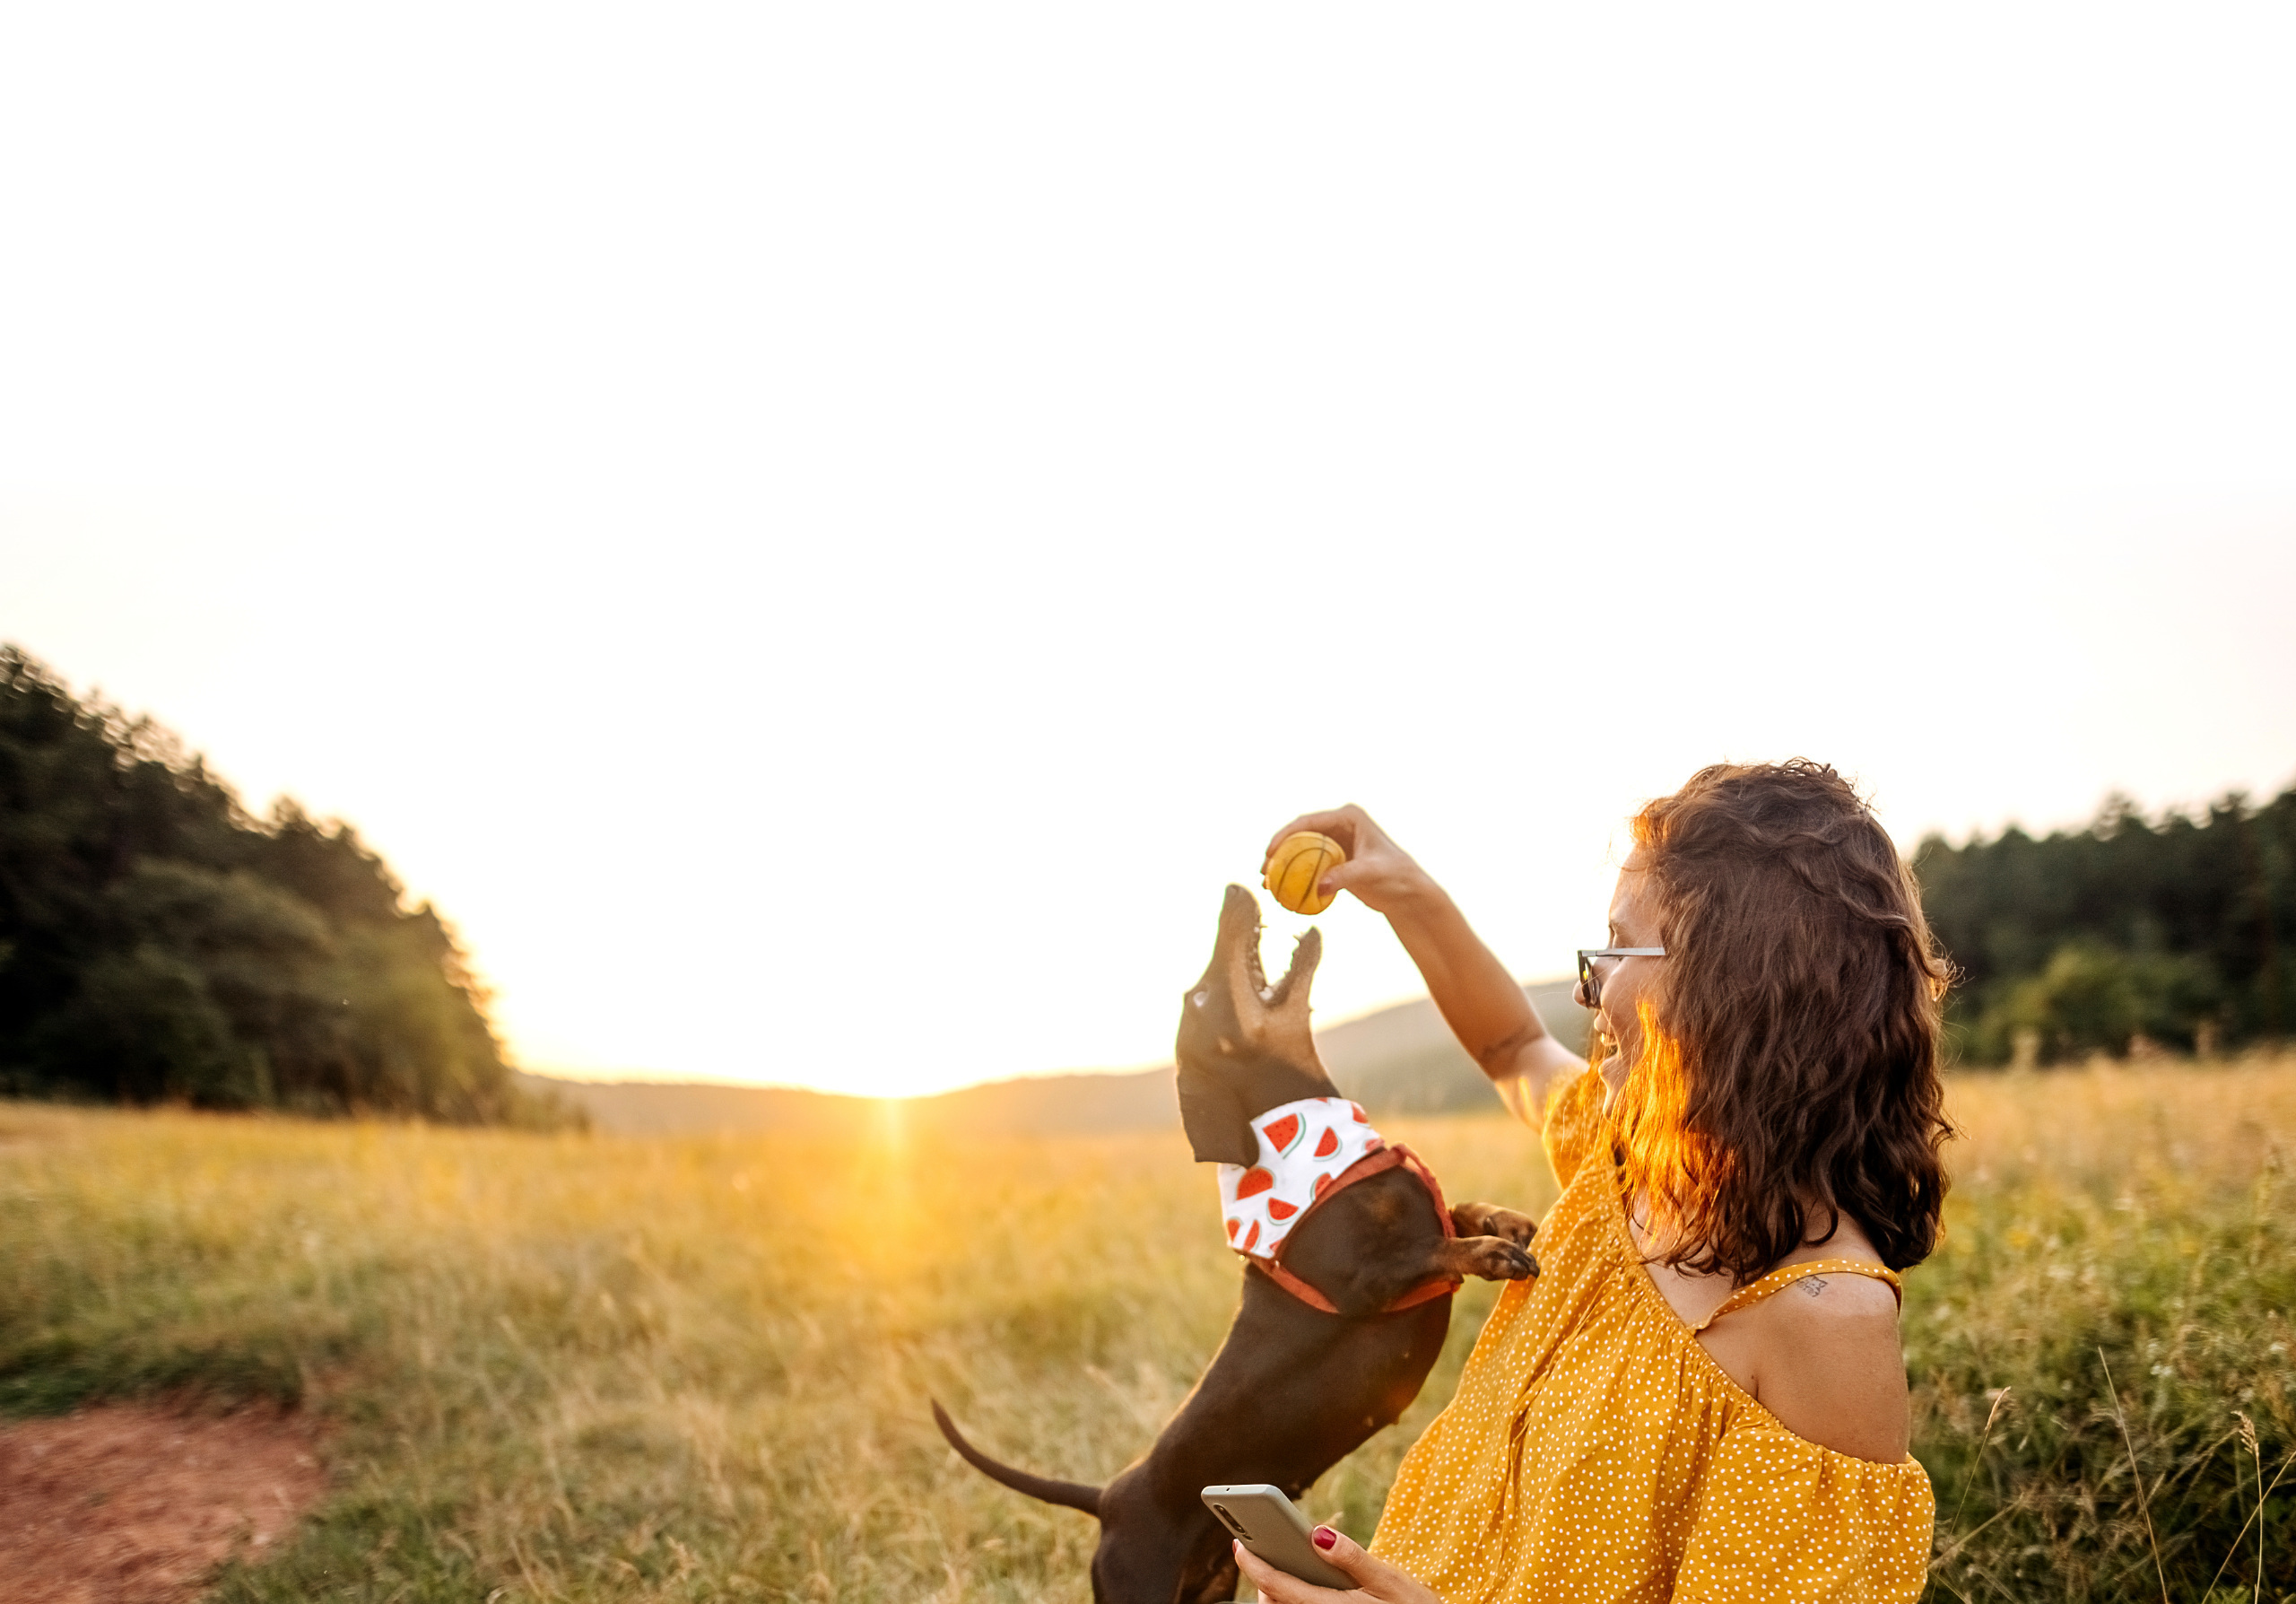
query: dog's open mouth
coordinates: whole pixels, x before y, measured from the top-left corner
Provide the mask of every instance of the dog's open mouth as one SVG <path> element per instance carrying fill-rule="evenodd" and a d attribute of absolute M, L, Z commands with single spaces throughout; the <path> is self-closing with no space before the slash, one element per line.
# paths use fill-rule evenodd
<path fill-rule="evenodd" d="M 1265 971 L 1262 950 L 1264 928 L 1257 919 L 1246 939 L 1245 954 L 1248 983 L 1263 1002 L 1273 1002 L 1274 994 L 1267 981 Z M 1284 979 L 1289 979 L 1288 966 Z"/>
<path fill-rule="evenodd" d="M 1239 932 L 1247 985 L 1264 1005 L 1279 1009 L 1290 995 L 1299 964 L 1300 947 L 1309 940 L 1307 936 L 1300 937 L 1282 976 L 1272 984 L 1266 975 L 1262 951 L 1263 927 L 1255 900 L 1249 926 Z"/>
<path fill-rule="evenodd" d="M 1304 1063 L 1313 1059 L 1308 1039 L 1309 998 L 1321 955 L 1322 937 L 1312 926 L 1301 935 L 1281 977 L 1271 981 L 1259 948 L 1263 928 L 1259 905 L 1253 894 L 1239 885 L 1229 885 L 1211 963 L 1186 997 L 1184 1017 L 1214 1027 L 1223 1052 L 1249 1041 L 1264 1050 L 1280 1040 Z M 1213 1042 L 1207 1037 L 1199 1044 L 1208 1051 Z"/>

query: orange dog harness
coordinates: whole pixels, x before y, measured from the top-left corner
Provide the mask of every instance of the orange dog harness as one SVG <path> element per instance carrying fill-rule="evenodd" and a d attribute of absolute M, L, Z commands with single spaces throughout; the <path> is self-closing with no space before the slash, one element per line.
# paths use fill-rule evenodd
<path fill-rule="evenodd" d="M 1282 1264 L 1283 1254 L 1294 1230 L 1327 1199 L 1360 1181 L 1398 1166 L 1408 1168 L 1426 1190 L 1447 1239 L 1456 1234 L 1441 1190 L 1432 1172 L 1405 1146 L 1384 1141 L 1358 1104 L 1339 1097 L 1316 1097 L 1278 1105 L 1250 1121 L 1258 1144 L 1259 1161 L 1250 1166 L 1223 1164 L 1217 1166 L 1223 1216 L 1229 1244 L 1302 1302 L 1326 1312 L 1337 1312 L 1329 1299 Z M 1447 1294 L 1461 1284 L 1457 1277 L 1434 1277 L 1401 1295 L 1382 1312 L 1393 1312 Z"/>

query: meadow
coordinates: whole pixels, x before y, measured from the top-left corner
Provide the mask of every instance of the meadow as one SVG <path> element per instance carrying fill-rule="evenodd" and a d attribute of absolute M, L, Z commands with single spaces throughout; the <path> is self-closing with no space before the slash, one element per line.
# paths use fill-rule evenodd
<path fill-rule="evenodd" d="M 203 1409 L 281 1399 L 322 1420 L 331 1494 L 284 1552 L 219 1579 L 223 1600 L 1022 1600 L 1083 1598 L 1093 1523 L 1008 1494 L 957 1464 L 929 1423 L 935 1395 L 990 1452 L 1059 1477 L 1100 1480 L 1146 1445 L 1225 1331 L 1239 1270 L 1220 1242 L 1213 1183 L 1172 1135 L 963 1142 L 905 1130 L 898 1104 L 861 1140 L 622 1138 L 0 1104 L 0 1416 L 53 1414 L 97 1399 L 162 1397 Z M 1956 1182 L 1944 1249 L 1909 1277 L 1905 1325 L 1919 1454 L 1939 1493 L 1934 1600 L 2257 1601 L 2296 1599 L 2296 1059 L 1961 1077 L 1952 1084 Z M 1437 1165 L 1449 1192 L 1544 1209 L 1553 1191 L 1531 1136 L 1497 1116 L 1384 1121 Z M 1493 1292 L 1474 1285 L 1457 1302 L 1449 1348 L 1411 1413 L 1328 1475 L 1307 1500 L 1312 1513 L 1368 1533 L 1398 1457 L 1448 1394 Z"/>

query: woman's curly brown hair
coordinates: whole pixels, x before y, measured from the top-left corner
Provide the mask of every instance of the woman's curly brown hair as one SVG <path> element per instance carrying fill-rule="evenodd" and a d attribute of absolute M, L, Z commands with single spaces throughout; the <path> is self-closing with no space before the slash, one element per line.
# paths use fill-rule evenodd
<path fill-rule="evenodd" d="M 1677 1245 L 1665 1259 L 1695 1272 L 1727 1272 L 1743 1282 L 1765 1273 L 1805 1240 L 1830 1240 L 1845 1213 L 1863 1227 L 1887 1265 L 1900 1269 L 1921 1261 L 1935 1248 L 1946 1182 L 1940 1150 L 1949 1134 L 1939 1074 L 1941 1001 L 1950 972 L 1933 944 L 1912 875 L 1869 809 L 1832 767 L 1799 759 L 1781 764 L 1709 766 L 1632 821 L 1640 867 L 1655 875 L 1666 955 L 1644 1001 L 1643 1049 L 1612 1111 L 1624 1186 L 1645 1196 Z"/>

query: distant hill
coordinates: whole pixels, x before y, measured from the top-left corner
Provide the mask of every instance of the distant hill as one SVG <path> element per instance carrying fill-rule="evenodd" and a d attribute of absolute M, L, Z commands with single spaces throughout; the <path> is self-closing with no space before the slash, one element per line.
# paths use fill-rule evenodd
<path fill-rule="evenodd" d="M 1318 1033 L 1318 1045 L 1336 1085 L 1373 1112 L 1423 1112 L 1483 1109 L 1495 1105 L 1488 1081 L 1450 1033 L 1431 999 L 1421 998 L 1348 1020 Z M 1562 980 L 1526 984 L 1524 990 L 1550 1030 L 1576 1053 L 1585 1051 L 1588 1016 L 1570 1001 L 1573 981 Z"/>
<path fill-rule="evenodd" d="M 1170 1068 L 1132 1073 L 1057 1075 L 1001 1081 L 900 1103 L 896 1117 L 881 1100 L 796 1089 L 702 1083 L 590 1082 L 537 1076 L 519 1077 L 531 1090 L 552 1092 L 587 1112 L 601 1130 L 627 1134 L 776 1131 L 828 1136 L 858 1136 L 897 1117 L 905 1129 L 956 1136 L 1113 1132 L 1170 1127 L 1178 1123 Z M 1318 1033 L 1318 1046 L 1338 1087 L 1374 1113 L 1478 1110 L 1496 1106 L 1486 1080 L 1450 1035 L 1431 1000 L 1421 998 L 1340 1023 Z M 1587 1016 L 1570 1002 L 1570 981 L 1527 985 L 1525 989 L 1551 1029 L 1575 1051 L 1584 1050 Z"/>
<path fill-rule="evenodd" d="M 904 1129 L 958 1136 L 1116 1132 L 1161 1128 L 1178 1123 L 1169 1068 L 1125 1074 L 1081 1074 L 1019 1078 L 897 1102 L 784 1087 L 642 1081 L 592 1082 L 522 1075 L 529 1090 L 552 1092 L 587 1112 L 599 1130 L 635 1135 L 770 1131 L 847 1138 L 886 1128 L 896 1119 Z"/>

